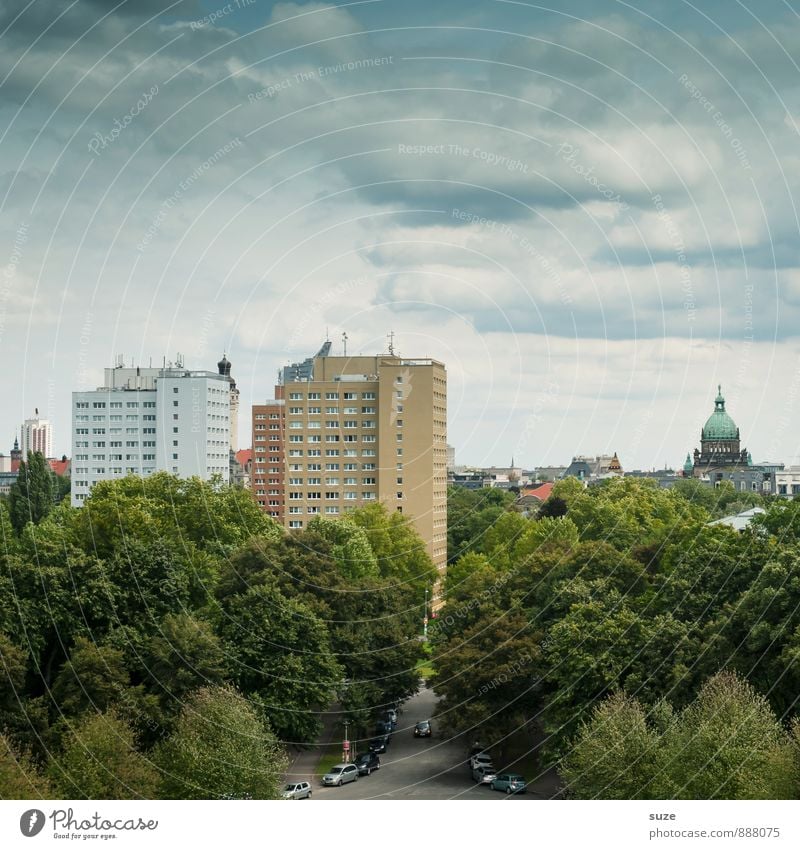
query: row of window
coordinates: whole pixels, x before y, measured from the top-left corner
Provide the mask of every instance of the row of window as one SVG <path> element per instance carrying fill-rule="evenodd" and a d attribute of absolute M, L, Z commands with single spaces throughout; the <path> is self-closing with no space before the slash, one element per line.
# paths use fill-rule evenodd
<path fill-rule="evenodd" d="M 322 415 L 322 407 L 318 406 L 309 406 L 307 409 L 303 407 L 289 407 L 289 415 Z M 346 415 L 356 415 L 360 412 L 357 406 L 343 407 L 341 412 Z M 329 406 L 325 408 L 325 414 L 330 415 L 339 415 L 340 410 L 338 406 Z M 378 410 L 373 406 L 363 406 L 361 409 L 361 414 L 375 414 Z"/>
<path fill-rule="evenodd" d="M 324 393 L 324 399 L 331 401 L 340 399 L 340 394 L 343 400 L 358 400 L 358 393 L 352 391 L 340 393 L 338 391 L 330 391 Z M 322 393 L 315 391 L 311 391 L 306 394 L 302 392 L 289 392 L 289 401 L 302 401 L 305 397 L 308 400 L 322 400 Z M 373 391 L 361 392 L 361 400 L 376 400 L 378 394 Z"/>

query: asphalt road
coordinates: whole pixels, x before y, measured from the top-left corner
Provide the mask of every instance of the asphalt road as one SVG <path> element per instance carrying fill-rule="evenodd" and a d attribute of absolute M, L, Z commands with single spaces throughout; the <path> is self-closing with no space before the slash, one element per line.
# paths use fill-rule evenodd
<path fill-rule="evenodd" d="M 418 739 L 413 737 L 413 729 L 416 722 L 430 717 L 434 710 L 435 698 L 432 691 L 425 689 L 405 703 L 390 745 L 386 753 L 380 755 L 381 768 L 370 775 L 360 777 L 358 781 L 339 787 L 323 787 L 317 778 L 313 780 L 313 800 L 354 799 L 416 799 L 427 800 L 450 799 L 489 800 L 515 802 L 536 797 L 535 793 L 511 796 L 491 791 L 489 787 L 475 785 L 467 768 L 465 747 L 461 741 L 445 741 L 439 738 L 434 724 L 434 737 Z M 365 751 L 366 743 L 361 742 L 358 751 Z"/>

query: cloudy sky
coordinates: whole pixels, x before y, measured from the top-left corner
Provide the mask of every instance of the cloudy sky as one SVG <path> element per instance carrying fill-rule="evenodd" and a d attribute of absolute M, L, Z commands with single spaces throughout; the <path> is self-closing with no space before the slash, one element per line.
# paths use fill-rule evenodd
<path fill-rule="evenodd" d="M 0 0 L 0 349 L 6 364 L 0 420 L 0 452 L 35 406 L 55 422 L 55 451 L 68 453 L 70 391 L 95 386 L 118 355 L 142 365 L 183 354 L 188 366 L 211 368 L 227 350 L 246 405 L 271 396 L 277 368 L 316 351 L 328 331 L 336 349 L 345 330 L 350 353 L 385 351 L 390 330 L 400 354 L 443 359 L 449 372 L 449 433 L 460 463 L 567 463 L 573 454 L 617 451 L 626 469 L 681 464 L 712 407 L 718 381 L 754 458 L 800 462 L 800 244 L 795 197 L 800 179 L 800 4 L 792 0 L 590 0 L 537 4 L 521 0 L 365 0 L 349 3 L 170 0 Z M 246 415 L 240 438 L 250 444 Z"/>

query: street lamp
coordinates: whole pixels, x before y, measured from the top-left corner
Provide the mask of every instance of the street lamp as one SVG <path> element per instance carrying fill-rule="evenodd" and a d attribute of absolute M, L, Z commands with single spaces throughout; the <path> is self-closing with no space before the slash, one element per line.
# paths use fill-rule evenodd
<path fill-rule="evenodd" d="M 343 747 L 343 759 L 344 763 L 350 763 L 350 742 L 348 738 L 348 730 L 349 720 L 344 718 L 344 723 L 345 729 Z"/>
<path fill-rule="evenodd" d="M 427 639 L 428 619 L 428 591 L 425 587 L 425 599 L 423 617 L 423 636 Z"/>

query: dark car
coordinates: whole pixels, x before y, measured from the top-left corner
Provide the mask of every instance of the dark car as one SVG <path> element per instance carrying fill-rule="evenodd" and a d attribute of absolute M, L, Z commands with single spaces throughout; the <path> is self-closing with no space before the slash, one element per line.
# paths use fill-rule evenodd
<path fill-rule="evenodd" d="M 380 759 L 375 752 L 369 752 L 358 755 L 354 762 L 358 769 L 360 775 L 370 775 L 372 771 L 376 770 L 380 768 Z"/>
<path fill-rule="evenodd" d="M 377 737 L 370 741 L 369 746 L 369 751 L 373 753 L 382 753 L 386 752 L 390 739 L 388 735 L 383 735 Z"/>
<path fill-rule="evenodd" d="M 390 709 L 383 712 L 380 719 L 384 724 L 389 723 L 392 730 L 396 729 L 398 716 L 396 711 L 394 709 Z"/>
<path fill-rule="evenodd" d="M 375 733 L 378 736 L 383 736 L 390 735 L 393 730 L 393 726 L 391 721 L 387 719 L 381 719 L 376 722 L 376 726 Z"/>
<path fill-rule="evenodd" d="M 414 730 L 414 737 L 432 737 L 432 727 L 429 719 L 416 723 Z"/>

